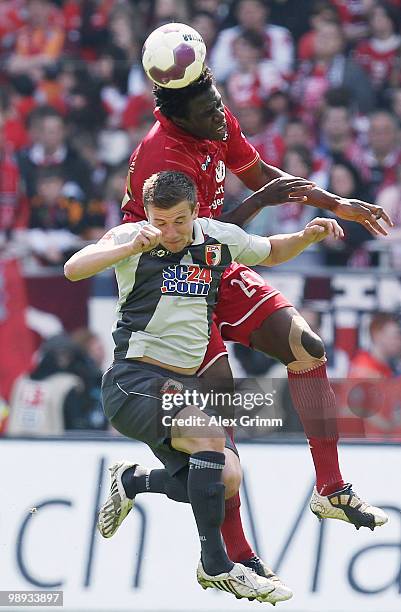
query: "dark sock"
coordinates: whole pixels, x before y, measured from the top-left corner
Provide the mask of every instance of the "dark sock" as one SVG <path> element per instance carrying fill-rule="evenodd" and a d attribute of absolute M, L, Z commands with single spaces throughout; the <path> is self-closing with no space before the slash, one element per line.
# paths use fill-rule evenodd
<path fill-rule="evenodd" d="M 225 457 L 223 453 L 212 451 L 202 451 L 191 455 L 189 461 L 188 488 L 188 495 L 197 524 L 201 546 L 201 556 L 204 569 L 210 576 L 230 571 L 234 565 L 228 557 L 223 544 L 220 528 L 224 520 L 225 504 L 224 496 L 226 488 L 222 482 L 222 472 L 225 462 Z"/>
<path fill-rule="evenodd" d="M 146 474 L 135 476 L 135 467 L 126 469 L 122 476 L 122 483 L 127 496 L 132 500 L 138 493 L 155 493 L 164 494 L 174 501 L 189 503 L 187 489 L 188 467 L 182 468 L 174 477 L 170 476 L 166 469 L 155 469 Z"/>
<path fill-rule="evenodd" d="M 173 501 L 184 503 L 189 503 L 187 486 L 189 467 L 185 467 L 171 477 L 166 469 L 157 469 L 151 470 L 149 475 L 135 476 L 134 468 L 127 469 L 122 476 L 122 482 L 127 496 L 132 500 L 137 494 L 147 492 L 164 494 Z M 247 540 L 243 530 L 240 512 L 240 500 L 238 492 L 235 496 L 225 501 L 225 514 L 224 521 L 221 527 L 221 532 L 226 548 L 227 554 L 232 561 L 237 562 L 254 558 L 255 554 Z"/>
<path fill-rule="evenodd" d="M 123 486 L 127 496 L 132 500 L 137 494 L 147 492 L 164 493 L 165 489 L 164 484 L 166 470 L 162 469 L 156 470 L 152 470 L 147 474 L 135 475 L 136 467 L 135 466 L 124 471 L 121 478 Z"/>
<path fill-rule="evenodd" d="M 183 468 L 172 477 L 166 478 L 165 487 L 165 494 L 171 499 L 175 501 L 185 503 L 189 503 L 188 492 L 188 481 L 189 467 L 187 466 Z"/>

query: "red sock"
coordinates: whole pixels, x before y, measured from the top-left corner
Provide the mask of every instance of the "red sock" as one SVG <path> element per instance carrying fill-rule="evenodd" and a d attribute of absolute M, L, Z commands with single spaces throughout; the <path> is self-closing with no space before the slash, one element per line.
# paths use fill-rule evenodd
<path fill-rule="evenodd" d="M 255 552 L 253 551 L 244 534 L 240 512 L 240 498 L 238 493 L 225 502 L 225 517 L 224 522 L 221 528 L 221 532 L 226 546 L 228 557 L 234 562 L 238 562 L 248 560 L 255 556 Z"/>
<path fill-rule="evenodd" d="M 241 505 L 239 493 L 225 501 L 225 518 L 222 526 L 221 531 L 226 547 L 228 557 L 234 562 L 247 561 L 256 555 L 246 538 L 243 530 L 242 521 L 240 513 L 240 505 Z M 234 444 L 234 427 L 226 427 L 226 430 Z"/>
<path fill-rule="evenodd" d="M 342 477 L 338 462 L 337 445 L 338 438 L 331 438 L 322 439 L 311 437 L 309 440 L 309 446 L 315 467 L 316 477 L 316 487 L 320 495 L 328 495 L 343 488 L 345 484 Z"/>
<path fill-rule="evenodd" d="M 339 490 L 345 485 L 339 467 L 337 449 L 338 436 L 337 429 L 335 396 L 328 380 L 325 363 L 311 370 L 296 372 L 288 369 L 289 389 L 293 403 L 303 425 L 304 431 L 310 443 L 310 448 L 316 472 L 316 486 L 319 494 L 326 495 Z"/>

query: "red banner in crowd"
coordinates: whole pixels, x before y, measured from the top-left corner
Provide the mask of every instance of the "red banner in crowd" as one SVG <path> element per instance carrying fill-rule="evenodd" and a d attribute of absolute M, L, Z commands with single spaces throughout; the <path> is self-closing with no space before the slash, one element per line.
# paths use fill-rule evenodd
<path fill-rule="evenodd" d="M 15 260 L 1 260 L 0 265 L 0 397 L 8 400 L 14 380 L 21 374 L 30 369 L 33 352 L 33 340 L 31 331 L 27 328 L 25 317 L 27 302 L 25 282 L 21 275 L 19 263 Z"/>

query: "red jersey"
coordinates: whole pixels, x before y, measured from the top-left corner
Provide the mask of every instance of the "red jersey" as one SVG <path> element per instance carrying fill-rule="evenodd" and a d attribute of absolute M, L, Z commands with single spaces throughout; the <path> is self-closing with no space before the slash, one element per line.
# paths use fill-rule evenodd
<path fill-rule="evenodd" d="M 354 357 L 350 365 L 349 378 L 365 378 L 369 377 L 368 371 L 372 378 L 392 378 L 393 373 L 389 365 L 381 361 L 380 361 L 368 352 L 361 349 Z M 363 377 L 361 374 L 362 370 L 364 373 Z"/>
<path fill-rule="evenodd" d="M 355 61 L 367 72 L 370 77 L 373 84 L 376 88 L 382 87 L 390 78 L 397 65 L 398 59 L 398 54 L 401 42 L 401 37 L 397 35 L 393 35 L 386 43 L 373 39 L 365 40 L 359 43 L 355 50 L 354 57 Z"/>
<path fill-rule="evenodd" d="M 19 170 L 16 161 L 10 152 L 4 150 L 0 152 L 0 232 L 11 230 L 17 228 L 27 228 L 29 213 L 28 202 L 21 192 L 20 185 L 21 184 Z"/>
<path fill-rule="evenodd" d="M 333 4 L 335 5 L 338 10 L 342 23 L 346 25 L 352 24 L 353 25 L 358 25 L 363 24 L 366 20 L 366 12 L 363 0 L 333 0 Z"/>
<path fill-rule="evenodd" d="M 165 170 L 173 170 L 183 172 L 193 180 L 197 188 L 198 201 L 200 205 L 199 217 L 216 217 L 220 216 L 224 200 L 224 185 L 226 166 L 235 174 L 239 174 L 251 167 L 259 161 L 259 154 L 242 133 L 237 120 L 226 107 L 227 136 L 224 141 L 214 141 L 198 138 L 181 129 L 168 119 L 157 109 L 153 112 L 157 121 L 131 156 L 127 182 L 127 190 L 121 209 L 126 213 L 124 220 L 133 222 L 146 219 L 142 201 L 142 189 L 145 180 L 155 173 Z"/>

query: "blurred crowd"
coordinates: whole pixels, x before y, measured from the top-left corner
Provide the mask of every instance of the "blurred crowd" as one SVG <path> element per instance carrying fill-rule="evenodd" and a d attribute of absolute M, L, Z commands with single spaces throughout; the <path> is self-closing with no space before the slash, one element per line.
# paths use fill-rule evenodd
<path fill-rule="evenodd" d="M 42 266 L 60 264 L 81 242 L 94 239 L 120 220 L 119 208 L 130 154 L 154 121 L 152 87 L 143 72 L 140 61 L 142 44 L 149 32 L 163 23 L 173 20 L 189 23 L 203 35 L 208 49 L 207 63 L 211 66 L 227 105 L 238 115 L 244 132 L 267 162 L 280 166 L 292 174 L 308 177 L 343 196 L 365 199 L 384 205 L 394 217 L 395 229 L 391 232 L 394 265 L 400 264 L 401 256 L 397 243 L 401 226 L 400 122 L 401 115 L 401 0 L 153 0 L 3 0 L 0 5 L 0 237 L 3 247 L 24 232 L 24 245 Z M 330 265 L 368 266 L 376 262 L 365 244 L 370 236 L 356 224 L 346 224 L 346 238 L 341 244 L 325 241 L 315 262 Z M 266 233 L 297 228 L 317 212 L 313 209 L 291 204 L 263 211 L 257 222 L 257 231 Z M 227 181 L 226 206 L 235 205 L 245 194 L 234 176 Z"/>
<path fill-rule="evenodd" d="M 31 372 L 18 377 L 12 389 L 6 430 L 9 435 L 47 436 L 60 436 L 69 430 L 102 431 L 108 429 L 108 422 L 103 412 L 100 394 L 100 387 L 103 370 L 104 350 L 100 339 L 87 329 L 82 328 L 69 335 L 64 333 L 56 335 L 43 342 L 36 357 L 36 364 Z"/>
<path fill-rule="evenodd" d="M 154 122 L 152 86 L 141 68 L 141 48 L 151 30 L 169 21 L 187 22 L 201 33 L 208 48 L 207 59 L 228 107 L 238 116 L 243 131 L 265 161 L 296 175 L 306 177 L 341 196 L 366 200 L 384 206 L 395 222 L 387 241 L 392 268 L 401 267 L 401 0 L 3 0 L 0 4 L 0 261 L 21 254 L 43 270 L 62 265 L 72 252 L 120 222 L 120 208 L 131 153 Z M 376 266 L 379 239 L 374 240 L 360 225 L 344 222 L 345 236 L 342 242 L 324 241 L 314 252 L 310 265 L 365 267 Z M 260 235 L 298 230 L 318 212 L 314 209 L 291 203 L 263 210 L 248 228 Z M 61 420 L 68 428 L 96 422 L 98 428 L 105 426 L 91 408 L 81 422 L 75 414 L 76 392 L 72 378 Z M 248 195 L 237 177 L 229 175 L 226 182 L 226 207 L 234 206 Z M 30 377 L 35 382 L 51 375 L 42 364 Z M 80 376 L 85 394 L 90 386 L 87 374 Z M 361 368 L 360 361 L 351 367 Z"/>

